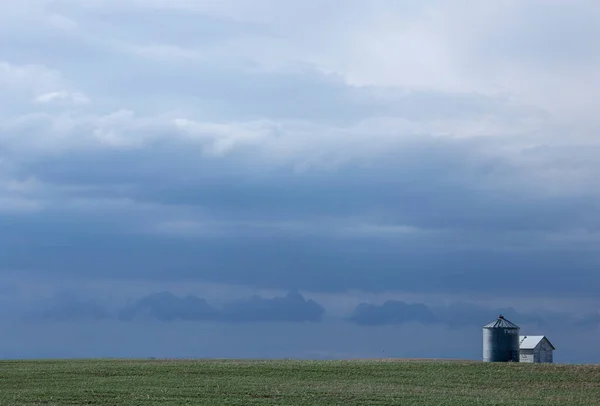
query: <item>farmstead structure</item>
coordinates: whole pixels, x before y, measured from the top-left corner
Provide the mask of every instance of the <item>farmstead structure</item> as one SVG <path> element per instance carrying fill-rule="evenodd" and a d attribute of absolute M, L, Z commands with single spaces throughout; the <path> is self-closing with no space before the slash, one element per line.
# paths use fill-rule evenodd
<path fill-rule="evenodd" d="M 553 363 L 553 352 L 555 348 L 552 343 L 548 340 L 546 336 L 541 335 L 533 336 L 520 336 L 520 362 L 533 363 Z"/>
<path fill-rule="evenodd" d="M 520 327 L 500 315 L 497 319 L 483 327 L 483 362 L 514 362 L 537 363 L 553 363 L 553 356 L 554 346 L 545 335 L 520 335 Z"/>

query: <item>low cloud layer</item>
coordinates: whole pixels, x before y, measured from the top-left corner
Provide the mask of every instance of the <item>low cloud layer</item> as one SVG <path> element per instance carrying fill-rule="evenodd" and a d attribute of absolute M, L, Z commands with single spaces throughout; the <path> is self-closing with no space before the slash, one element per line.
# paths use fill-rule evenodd
<path fill-rule="evenodd" d="M 239 322 L 317 322 L 322 320 L 325 310 L 321 305 L 312 300 L 306 300 L 300 293 L 291 293 L 284 297 L 277 297 L 270 299 L 265 299 L 258 296 L 254 296 L 247 300 L 243 300 L 228 304 L 222 309 L 223 319 Z"/>
<path fill-rule="evenodd" d="M 413 301 L 389 300 L 378 303 L 359 303 L 344 316 L 331 316 L 329 307 L 296 292 L 266 297 L 256 295 L 243 299 L 206 300 L 193 294 L 178 294 L 165 291 L 144 295 L 132 300 L 114 297 L 87 298 L 71 293 L 60 293 L 43 300 L 35 299 L 28 305 L 9 302 L 7 292 L 0 297 L 4 309 L 11 313 L 0 313 L 7 332 L 0 346 L 0 358 L 77 357 L 211 357 L 298 358 L 321 359 L 391 357 L 427 357 L 481 359 L 481 327 L 502 314 L 519 325 L 523 334 L 546 334 L 558 348 L 555 355 L 556 362 L 574 362 L 587 363 L 600 361 L 600 353 L 581 348 L 583 343 L 597 342 L 600 325 L 597 311 L 590 310 L 555 312 L 544 310 L 521 310 L 517 308 L 488 306 L 470 302 L 453 302 L 447 305 Z"/>
<path fill-rule="evenodd" d="M 248 322 L 258 323 L 263 322 L 320 322 L 325 312 L 324 308 L 313 300 L 308 300 L 298 293 L 290 293 L 283 297 L 265 298 L 257 296 L 228 303 L 220 308 L 211 305 L 204 299 L 193 295 L 179 296 L 169 292 L 158 292 L 140 298 L 115 311 L 111 311 L 106 307 L 93 300 L 86 300 L 73 296 L 60 295 L 51 300 L 43 301 L 44 310 L 33 312 L 43 319 L 59 321 L 96 320 L 115 318 L 126 322 L 155 320 L 163 322 L 185 321 L 190 322 L 206 322 L 210 321 L 243 323 Z"/>
<path fill-rule="evenodd" d="M 407 303 L 403 301 L 389 300 L 380 305 L 361 303 L 353 311 L 348 320 L 359 325 L 366 326 L 400 325 L 415 323 L 428 325 L 439 324 L 452 328 L 467 328 L 480 327 L 494 320 L 498 315 L 502 315 L 519 325 L 523 325 L 531 328 L 540 329 L 549 328 L 553 331 L 559 326 L 569 326 L 573 328 L 584 328 L 593 329 L 600 326 L 597 314 L 592 312 L 583 315 L 545 311 L 541 310 L 536 312 L 525 312 L 519 311 L 512 307 L 498 308 L 466 302 L 458 302 L 452 303 L 447 306 L 432 306 L 422 303 Z"/>
<path fill-rule="evenodd" d="M 359 304 L 354 311 L 350 319 L 354 322 L 363 325 L 375 325 L 412 323 L 411 322 L 430 324 L 438 320 L 436 316 L 425 304 L 410 304 L 400 301 L 388 301 L 381 305 Z"/>
<path fill-rule="evenodd" d="M 121 306 L 112 307 L 105 301 L 83 298 L 73 294 L 61 293 L 37 303 L 34 310 L 30 306 L 27 314 L 37 319 L 63 322 L 72 321 L 97 321 L 117 319 L 123 322 L 146 322 L 151 321 L 170 322 L 267 323 L 302 323 L 341 319 L 365 327 L 412 324 L 441 325 L 452 329 L 479 328 L 501 314 L 518 324 L 541 329 L 563 325 L 578 330 L 592 330 L 600 326 L 599 314 L 593 310 L 576 313 L 543 310 L 533 311 L 520 311 L 512 307 L 495 307 L 467 302 L 453 302 L 447 305 L 434 305 L 416 302 L 411 303 L 399 300 L 387 300 L 380 304 L 360 303 L 353 308 L 347 316 L 329 316 L 325 306 L 296 292 L 291 292 L 286 295 L 267 298 L 256 295 L 215 305 L 205 299 L 192 294 L 180 295 L 164 291 L 140 297 Z M 12 309 L 19 309 L 14 304 Z"/>
<path fill-rule="evenodd" d="M 429 2 L 351 1 L 329 6 L 320 1 L 222 0 L 216 8 L 212 2 L 30 0 L 3 4 L 0 22 L 0 293 L 1 315 L 12 315 L 32 295 L 31 289 L 1 289 L 6 276 L 14 286 L 41 285 L 43 277 L 73 289 L 98 284 L 116 291 L 137 285 L 140 290 L 120 297 L 142 298 L 128 304 L 65 297 L 35 308 L 37 317 L 66 322 L 112 322 L 114 317 L 131 320 L 271 323 L 328 319 L 326 306 L 280 292 L 311 292 L 317 295 L 415 295 L 447 303 L 481 294 L 499 303 L 509 292 L 515 299 L 535 301 L 546 297 L 587 301 L 580 326 L 597 327 L 600 226 L 600 147 L 599 92 L 589 91 L 600 87 L 600 5 L 595 1 L 551 2 L 541 0 L 467 3 L 437 0 Z M 351 318 L 355 327 L 369 328 L 415 322 L 436 326 L 466 325 L 501 309 L 483 309 L 469 305 L 433 306 L 426 299 L 357 307 Z M 168 286 L 187 283 L 243 287 L 247 298 L 253 290 L 272 292 L 238 303 L 239 296 L 225 290 L 219 303 L 171 290 Z M 538 312 L 519 312 L 515 318 L 539 324 L 557 304 L 547 303 Z"/>
<path fill-rule="evenodd" d="M 52 299 L 42 301 L 39 307 L 44 307 L 38 312 L 34 312 L 33 315 L 43 319 L 58 321 L 72 321 L 103 320 L 112 318 L 112 314 L 101 304 L 91 299 L 86 299 L 70 294 L 63 293 L 55 295 Z"/>
<path fill-rule="evenodd" d="M 126 321 L 131 321 L 135 319 L 156 319 L 162 321 L 172 321 L 176 320 L 191 321 L 204 321 L 215 320 L 219 318 L 219 311 L 208 304 L 206 300 L 191 295 L 181 298 L 169 292 L 161 292 L 144 297 L 138 300 L 121 310 L 118 315 L 119 319 Z"/>

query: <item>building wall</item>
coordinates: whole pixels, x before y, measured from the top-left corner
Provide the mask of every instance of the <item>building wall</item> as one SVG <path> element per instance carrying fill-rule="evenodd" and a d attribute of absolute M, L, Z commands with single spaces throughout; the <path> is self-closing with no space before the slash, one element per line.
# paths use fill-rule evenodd
<path fill-rule="evenodd" d="M 546 340 L 542 340 L 538 346 L 539 357 L 539 361 L 537 362 L 546 363 L 552 363 L 553 361 L 553 350 Z"/>
<path fill-rule="evenodd" d="M 535 362 L 534 361 L 534 351 L 532 350 L 520 350 L 520 362 L 531 363 Z"/>
<path fill-rule="evenodd" d="M 520 349 L 520 362 L 531 363 L 553 363 L 553 350 L 546 340 L 542 340 L 533 350 L 529 349 Z"/>
<path fill-rule="evenodd" d="M 519 328 L 493 328 L 483 327 L 483 362 L 519 362 Z"/>
<path fill-rule="evenodd" d="M 535 363 L 540 363 L 540 347 L 538 343 L 538 346 L 533 350 L 534 360 Z"/>

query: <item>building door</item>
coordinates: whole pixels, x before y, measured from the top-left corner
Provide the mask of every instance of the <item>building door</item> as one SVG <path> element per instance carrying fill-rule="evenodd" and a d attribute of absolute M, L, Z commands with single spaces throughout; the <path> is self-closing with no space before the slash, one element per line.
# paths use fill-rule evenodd
<path fill-rule="evenodd" d="M 542 345 L 539 349 L 539 353 L 538 358 L 539 356 L 538 362 L 541 363 L 542 363 L 546 361 L 546 351 L 544 347 Z"/>

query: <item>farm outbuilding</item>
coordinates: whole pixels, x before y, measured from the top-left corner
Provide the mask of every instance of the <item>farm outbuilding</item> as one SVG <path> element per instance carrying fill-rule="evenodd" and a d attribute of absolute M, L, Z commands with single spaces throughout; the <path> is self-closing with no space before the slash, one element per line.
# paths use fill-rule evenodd
<path fill-rule="evenodd" d="M 542 335 L 530 336 L 519 336 L 519 344 L 520 362 L 531 363 L 553 363 L 553 352 L 555 349 L 554 345 L 549 341 L 547 337 Z"/>
<path fill-rule="evenodd" d="M 497 319 L 483 327 L 483 362 L 519 362 L 519 335 L 520 327 L 506 319 L 504 316 L 500 315 Z"/>

